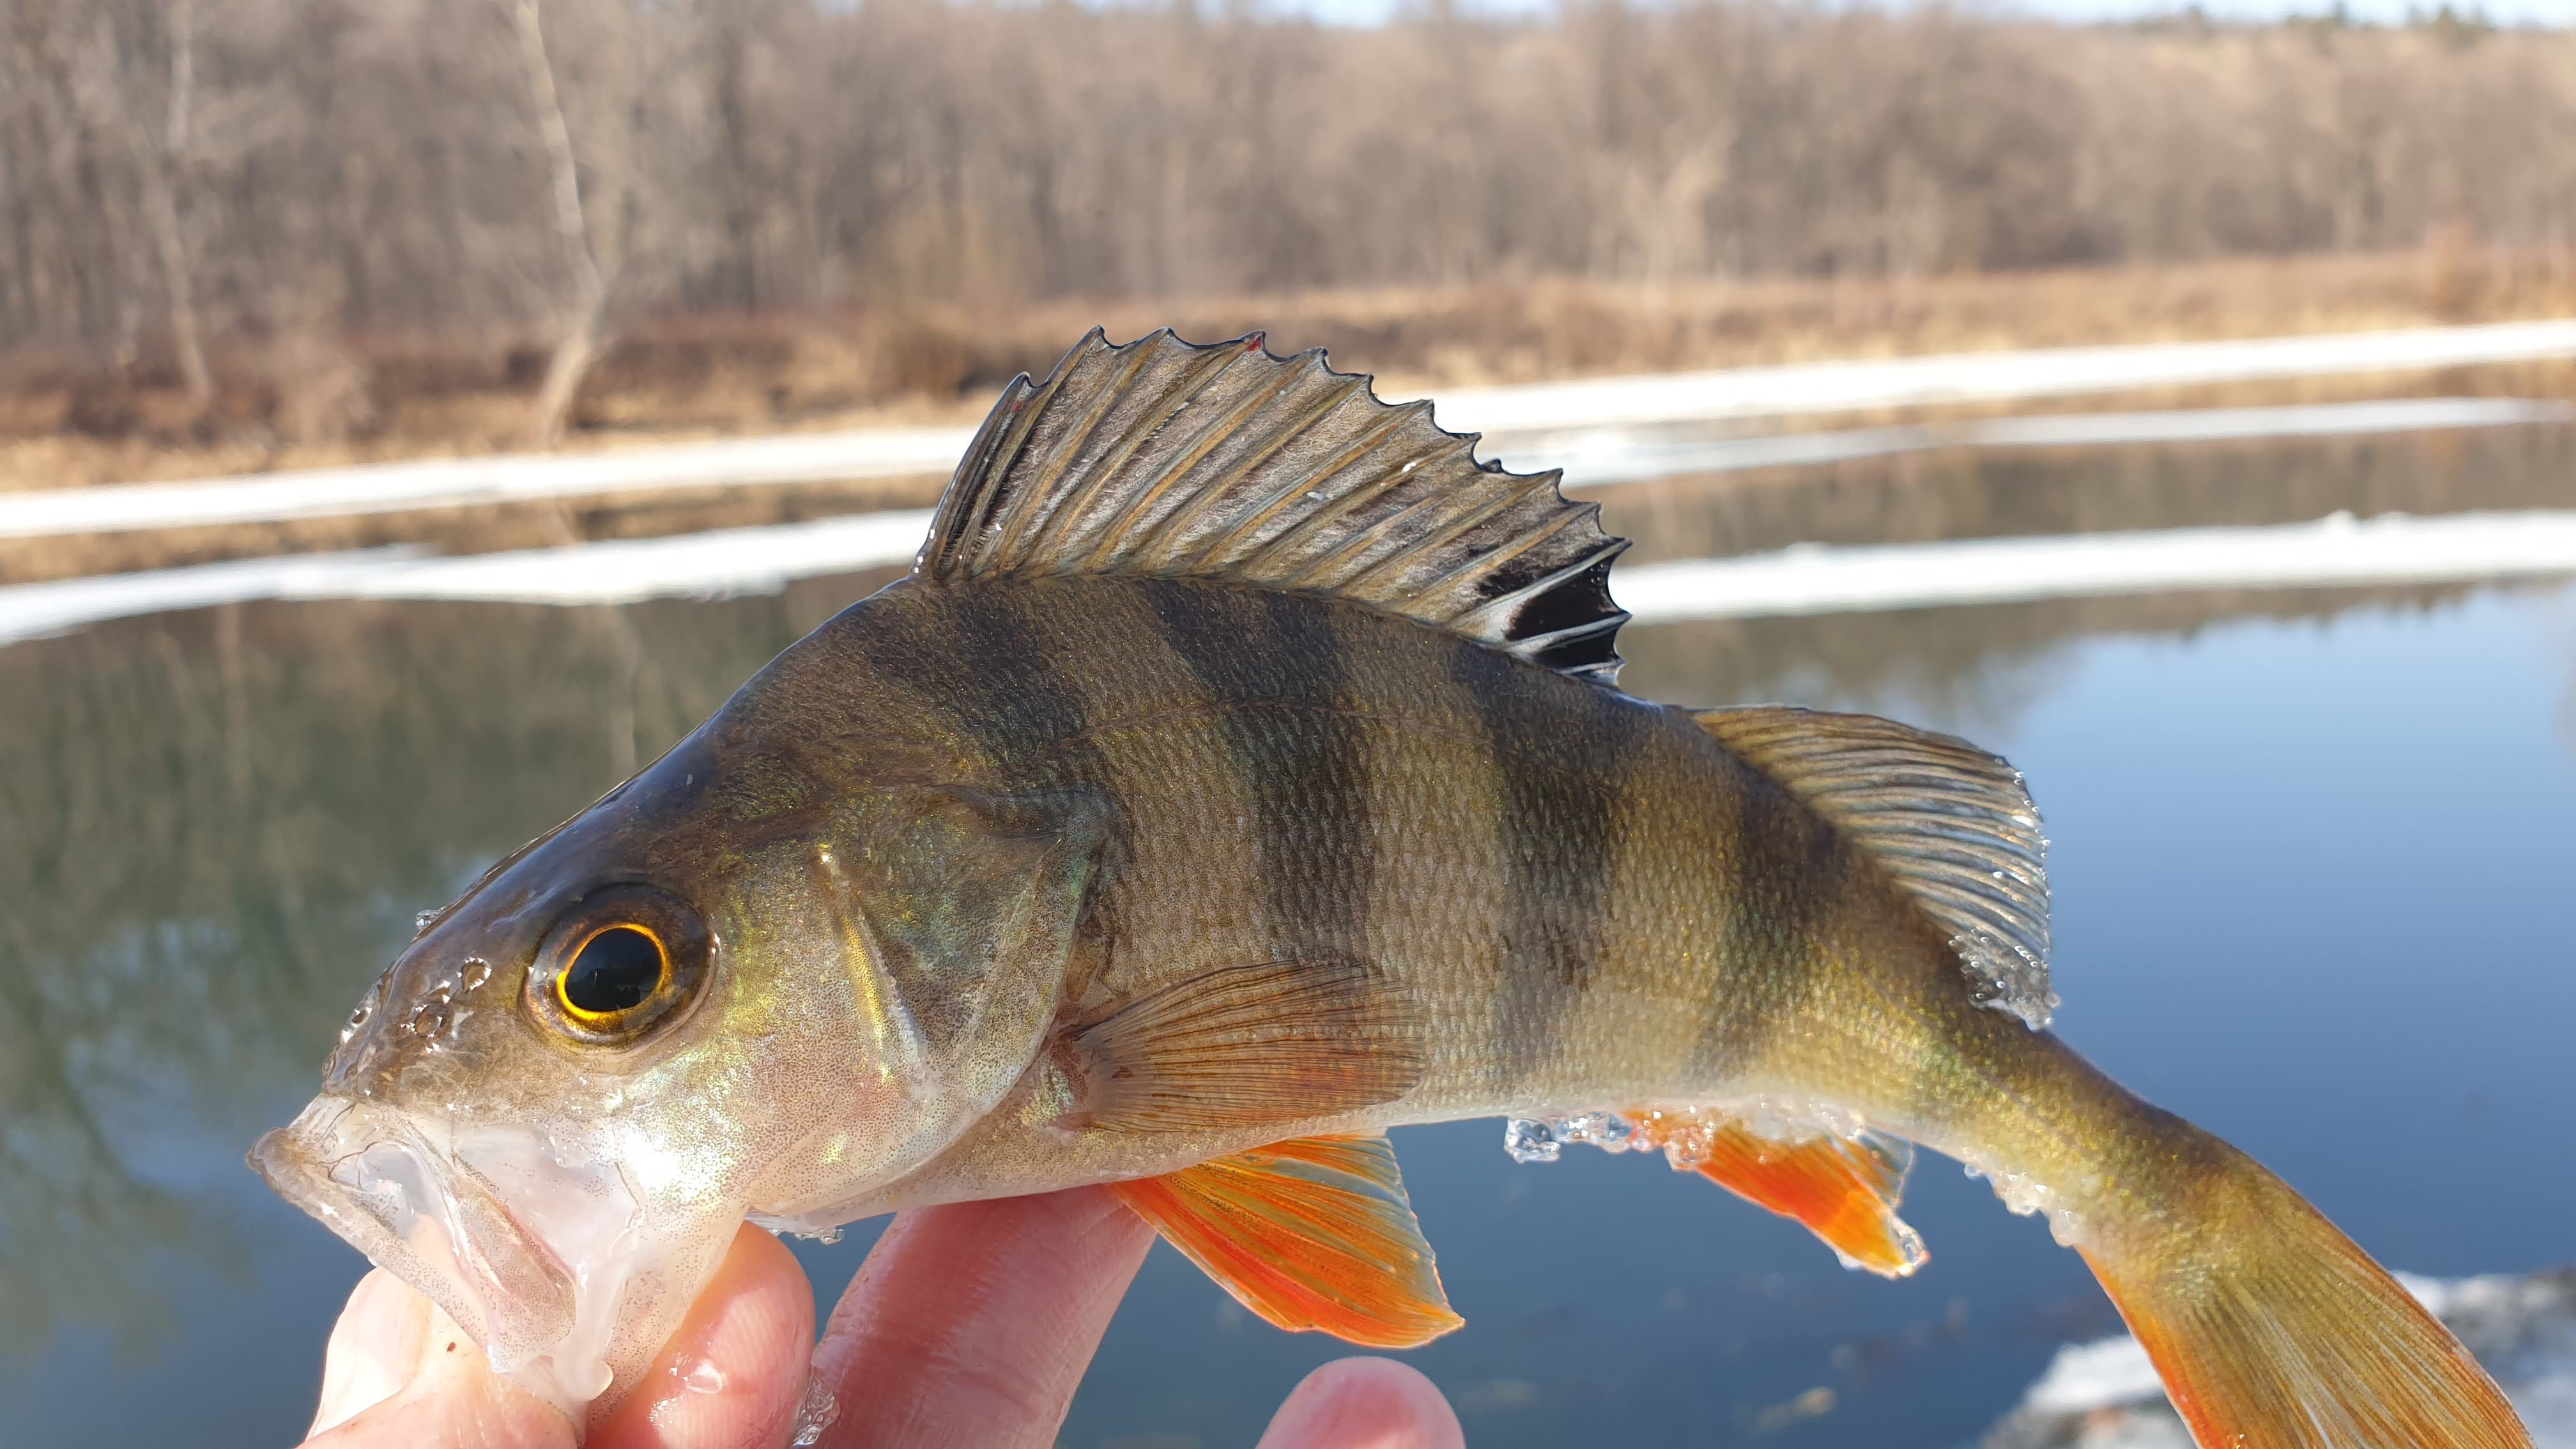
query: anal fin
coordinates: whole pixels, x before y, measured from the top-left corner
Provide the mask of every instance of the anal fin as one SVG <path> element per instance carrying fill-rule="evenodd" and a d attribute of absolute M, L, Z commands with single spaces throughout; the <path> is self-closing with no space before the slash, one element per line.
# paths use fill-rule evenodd
<path fill-rule="evenodd" d="M 1412 1348 L 1463 1324 L 1449 1308 L 1429 1249 L 1406 1196 L 1392 1151 L 1382 1136 L 1316 1136 L 1223 1157 L 1161 1177 L 1111 1184 L 1113 1192 L 1245 1306 L 1279 1328 L 1323 1331 L 1358 1345 L 1383 1348 Z"/>
<path fill-rule="evenodd" d="M 1890 1278 L 1908 1276 L 1929 1259 L 1920 1236 L 1896 1214 L 1912 1150 L 1904 1143 L 1867 1130 L 1784 1139 L 1760 1134 L 1740 1118 L 1709 1110 L 1638 1109 L 1622 1113 L 1641 1144 L 1664 1150 L 1677 1170 L 1695 1171 L 1757 1205 L 1803 1224 L 1851 1265 Z"/>

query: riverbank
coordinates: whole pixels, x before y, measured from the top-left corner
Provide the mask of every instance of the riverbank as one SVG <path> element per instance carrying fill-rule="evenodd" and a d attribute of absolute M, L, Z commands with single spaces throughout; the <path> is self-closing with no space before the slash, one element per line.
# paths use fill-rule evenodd
<path fill-rule="evenodd" d="M 720 315 L 637 325 L 618 336 L 582 391 L 563 451 L 580 452 L 769 433 L 972 423 L 1011 374 L 1042 371 L 1093 324 L 1122 339 L 1164 325 L 1206 340 L 1266 327 L 1277 350 L 1327 346 L 1337 367 L 1376 373 L 1390 395 L 1609 376 L 1997 350 L 2303 335 L 2576 315 L 2576 248 L 2507 251 L 2443 244 L 2412 251 L 1906 278 L 1776 279 L 1644 286 L 1545 278 L 1444 288 L 1343 289 L 1297 293 Z M 212 409 L 191 413 L 173 369 L 147 349 L 124 365 L 28 348 L 0 357 L 0 492 L 511 452 L 526 448 L 530 401 L 543 363 L 542 338 L 494 331 L 475 334 L 231 337 L 211 349 L 217 387 Z M 2274 382 L 2129 398 L 2128 405 L 2183 406 L 2335 400 L 2388 392 Z M 2576 372 L 2560 368 L 2437 382 L 2439 391 L 2576 397 Z"/>
<path fill-rule="evenodd" d="M 1437 390 L 1440 423 L 1482 436 L 1480 453 L 1526 472 L 1555 467 L 1578 489 L 1713 475 L 1794 472 L 1858 460 L 1950 452 L 2460 431 L 2567 421 L 2576 401 L 2576 321 L 2540 321 L 2232 340 L 1918 355 Z M 968 428 L 957 424 L 705 439 L 620 449 L 425 459 L 160 482 L 0 492 L 0 585 L 397 544 L 464 554 L 802 523 L 848 513 L 926 505 L 967 443 Z M 2359 400 L 2214 407 L 2176 404 L 2246 393 L 2297 398 L 2359 394 Z"/>

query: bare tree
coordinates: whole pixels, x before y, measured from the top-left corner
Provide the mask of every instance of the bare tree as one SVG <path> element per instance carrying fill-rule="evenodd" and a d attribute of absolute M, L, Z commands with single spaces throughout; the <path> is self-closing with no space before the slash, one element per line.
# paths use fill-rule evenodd
<path fill-rule="evenodd" d="M 155 146 L 150 129 L 135 117 L 130 107 L 119 108 L 141 184 L 144 217 L 151 232 L 173 343 L 187 399 L 200 414 L 213 403 L 214 385 L 203 346 L 192 271 L 193 250 L 183 228 L 182 200 L 193 139 L 195 88 L 196 0 L 170 0 L 167 16 L 168 72 L 162 121 Z"/>
<path fill-rule="evenodd" d="M 1225 7 L 1045 6 L 903 0 L 0 0 L 0 350 L 160 357 L 200 407 L 248 338 L 363 329 L 371 338 L 468 336 L 534 396 L 531 429 L 558 438 L 619 332 L 650 316 L 773 308 L 908 310 L 998 299 L 1185 295 L 1567 275 L 1675 289 L 1712 277 L 1876 275 L 2419 245 L 2436 233 L 2473 245 L 2576 246 L 2576 30 L 2330 24 L 2070 26 L 1956 10 L 1779 0 L 1586 0 L 1511 19 L 1435 7 L 1368 31 Z"/>
<path fill-rule="evenodd" d="M 561 304 L 560 332 L 534 405 L 532 432 L 541 444 L 557 442 L 576 396 L 604 344 L 608 286 L 594 250 L 583 204 L 579 165 L 544 38 L 540 0 L 515 0 L 514 17 L 531 108 L 549 172 L 552 228 L 558 265 L 569 289 Z"/>
<path fill-rule="evenodd" d="M 123 154 L 142 236 L 121 238 L 113 253 L 134 272 L 148 272 L 156 281 L 185 395 L 193 412 L 202 414 L 212 403 L 215 388 L 204 350 L 194 275 L 196 251 L 186 225 L 186 191 L 196 138 L 196 0 L 168 0 L 167 5 L 109 5 L 97 9 L 73 73 L 85 124 L 108 137 Z M 118 307 L 119 352 L 129 351 L 142 299 L 129 281 Z"/>

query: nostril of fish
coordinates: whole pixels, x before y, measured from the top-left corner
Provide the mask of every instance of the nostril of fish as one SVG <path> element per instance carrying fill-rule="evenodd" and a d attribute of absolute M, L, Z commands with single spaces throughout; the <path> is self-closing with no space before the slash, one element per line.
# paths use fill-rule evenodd
<path fill-rule="evenodd" d="M 340 1042 L 345 1045 L 372 1017 L 383 996 L 387 978 L 381 974 L 357 1006 L 351 1011 L 339 1036 Z"/>
<path fill-rule="evenodd" d="M 488 962 L 478 957 L 469 957 L 464 962 L 460 972 L 459 983 L 461 990 L 469 992 L 478 989 L 488 981 L 492 973 L 492 968 Z"/>
<path fill-rule="evenodd" d="M 451 1018 L 449 1003 L 443 987 L 419 1006 L 406 1023 L 406 1028 L 413 1036 L 431 1040 L 445 1032 Z"/>

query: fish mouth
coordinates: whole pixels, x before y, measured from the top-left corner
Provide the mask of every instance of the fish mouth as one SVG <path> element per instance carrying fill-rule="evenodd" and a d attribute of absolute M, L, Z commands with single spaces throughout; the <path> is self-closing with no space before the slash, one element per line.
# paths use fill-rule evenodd
<path fill-rule="evenodd" d="M 652 1334 L 641 1355 L 648 1359 L 670 1326 L 623 1322 L 632 1289 L 653 1300 L 673 1265 L 646 1240 L 643 1211 L 613 1163 L 587 1157 L 526 1130 L 423 1121 L 408 1112 L 363 1099 L 327 1094 L 317 1098 L 286 1127 L 264 1134 L 250 1154 L 251 1164 L 276 1191 L 434 1302 L 483 1347 L 493 1367 L 555 1405 L 575 1424 L 616 1379 L 640 1371 L 633 1341 L 639 1328 Z"/>

